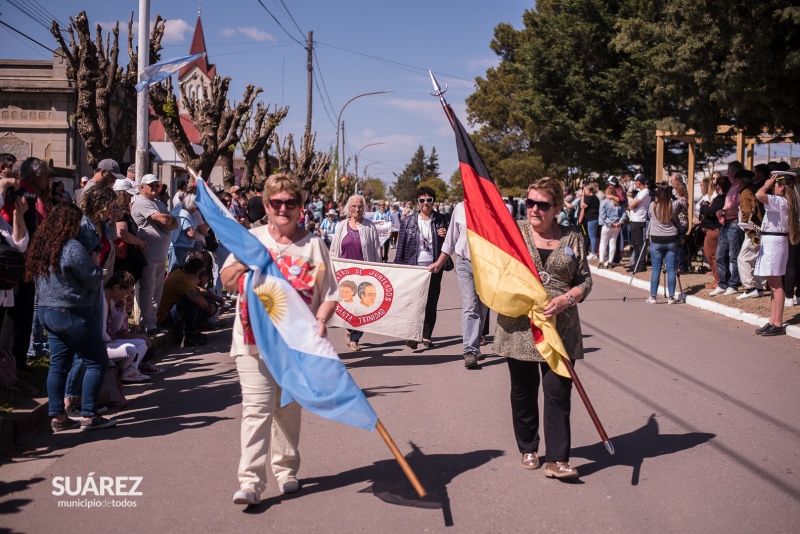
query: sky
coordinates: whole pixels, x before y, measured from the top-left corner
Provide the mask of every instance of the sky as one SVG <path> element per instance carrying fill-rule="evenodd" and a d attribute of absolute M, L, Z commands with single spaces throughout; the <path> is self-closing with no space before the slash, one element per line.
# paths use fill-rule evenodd
<path fill-rule="evenodd" d="M 266 9 L 256 0 L 206 1 L 200 7 L 209 60 L 220 75 L 232 77 L 228 98 L 239 101 L 247 83 L 265 89 L 259 98 L 264 104 L 289 106 L 289 113 L 278 131 L 283 135 L 293 132 L 298 140 L 305 129 L 307 80 L 305 40 L 308 32 L 313 30 L 316 56 L 313 98 L 313 128 L 317 133 L 316 148 L 323 151 L 335 145 L 337 117 L 348 99 L 366 92 L 389 90 L 393 93 L 361 97 L 350 103 L 342 113 L 346 155 L 351 159 L 349 171 L 354 171 L 352 157 L 359 153 L 359 174 L 366 170 L 390 185 L 422 144 L 427 155 L 434 146 L 439 155 L 440 177 L 448 182 L 458 163 L 453 132 L 437 99 L 427 93 L 433 88 L 426 69 L 433 70 L 441 85 L 450 87 L 445 96 L 462 122 L 467 124 L 465 99 L 474 91 L 474 79 L 499 62 L 490 47 L 495 26 L 503 21 L 521 28 L 522 13 L 533 5 L 533 1 L 439 1 L 406 0 L 402 2 L 355 0 L 322 1 L 262 0 Z M 131 12 L 138 21 L 138 1 L 62 0 L 0 0 L 0 20 L 54 50 L 57 44 L 47 29 L 15 6 L 26 7 L 43 18 L 51 14 L 63 25 L 84 9 L 93 28 L 97 22 L 106 27 L 119 19 L 122 46 Z M 198 2 L 189 0 L 151 0 L 151 20 L 157 13 L 168 21 L 163 43 L 162 60 L 188 54 L 198 14 Z M 51 59 L 52 53 L 0 26 L 0 57 L 8 59 Z"/>

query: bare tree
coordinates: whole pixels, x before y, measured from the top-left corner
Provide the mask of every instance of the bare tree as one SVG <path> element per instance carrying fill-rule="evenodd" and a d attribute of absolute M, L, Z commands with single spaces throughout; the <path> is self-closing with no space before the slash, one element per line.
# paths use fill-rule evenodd
<path fill-rule="evenodd" d="M 255 99 L 263 90 L 247 84 L 242 100 L 232 108 L 226 98 L 231 78 L 215 76 L 209 87 L 203 86 L 202 96 L 197 95 L 190 98 L 186 93 L 185 82 L 179 86 L 181 96 L 190 118 L 200 134 L 200 143 L 203 147 L 203 152 L 198 154 L 190 142 L 181 122 L 179 112 L 179 107 L 170 78 L 163 83 L 150 87 L 150 103 L 184 164 L 207 179 L 218 159 L 223 159 L 223 182 L 227 190 L 234 184 L 233 158 L 236 147 L 240 140 L 242 121 L 246 119 Z"/>
<path fill-rule="evenodd" d="M 274 140 L 273 134 L 276 128 L 288 113 L 288 107 L 278 108 L 276 104 L 273 112 L 269 112 L 269 106 L 259 102 L 251 121 L 243 122 L 240 134 L 242 151 L 244 159 L 243 174 L 240 181 L 240 185 L 245 188 L 251 185 L 259 185 L 271 172 L 272 167 L 269 154 Z"/>
<path fill-rule="evenodd" d="M 332 160 L 332 154 L 323 152 L 315 152 L 314 148 L 316 133 L 306 132 L 303 137 L 299 155 L 295 147 L 293 134 L 288 134 L 281 143 L 276 134 L 273 134 L 273 142 L 276 148 L 279 170 L 293 173 L 300 181 L 304 189 L 313 195 L 318 194 L 323 186 L 322 179 L 330 167 Z"/>
<path fill-rule="evenodd" d="M 112 158 L 118 161 L 122 160 L 126 150 L 131 143 L 136 122 L 136 94 L 135 87 L 137 79 L 138 50 L 134 53 L 133 42 L 133 12 L 128 25 L 127 45 L 129 60 L 125 69 L 118 64 L 119 48 L 119 23 L 106 35 L 104 44 L 102 29 L 97 25 L 93 42 L 87 14 L 83 11 L 75 18 L 70 18 L 69 34 L 70 42 L 68 46 L 57 22 L 52 21 L 51 32 L 60 45 L 62 52 L 67 60 L 67 75 L 77 91 L 76 119 L 78 132 L 84 141 L 88 155 L 88 163 L 93 167 L 103 158 Z M 166 22 L 157 15 L 150 39 L 150 63 L 160 61 L 161 42 Z M 119 106 L 118 113 L 114 116 L 111 112 L 112 102 Z"/>

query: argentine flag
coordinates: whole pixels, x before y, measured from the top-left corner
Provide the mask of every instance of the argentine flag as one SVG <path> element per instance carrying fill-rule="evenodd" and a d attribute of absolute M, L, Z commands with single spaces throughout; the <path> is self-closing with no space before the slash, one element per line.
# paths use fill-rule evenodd
<path fill-rule="evenodd" d="M 296 291 L 285 279 L 262 243 L 235 220 L 203 181 L 198 178 L 196 200 L 199 210 L 218 238 L 237 259 L 250 268 L 245 284 L 249 316 L 259 353 L 273 377 L 283 390 L 281 402 L 283 406 L 294 400 L 307 410 L 321 416 L 369 430 L 375 429 L 378 418 L 365 396 L 349 374 L 329 340 L 318 335 L 318 324 L 314 315 Z"/>
<path fill-rule="evenodd" d="M 199 58 L 204 56 L 205 52 L 166 60 L 147 66 L 141 76 L 140 80 L 135 87 L 137 92 L 141 92 L 147 87 L 163 80 L 170 76 L 179 70 L 184 66 Z"/>

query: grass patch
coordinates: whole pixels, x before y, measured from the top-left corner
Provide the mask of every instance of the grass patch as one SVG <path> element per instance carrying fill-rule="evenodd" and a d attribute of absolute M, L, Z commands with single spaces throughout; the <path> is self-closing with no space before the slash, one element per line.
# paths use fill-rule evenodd
<path fill-rule="evenodd" d="M 47 396 L 46 384 L 50 361 L 49 357 L 42 357 L 28 362 L 28 371 L 19 376 L 14 389 L 0 389 L 0 413 L 7 413 L 11 412 L 18 406 L 22 405 L 36 397 Z M 31 394 L 38 389 L 38 394 Z"/>

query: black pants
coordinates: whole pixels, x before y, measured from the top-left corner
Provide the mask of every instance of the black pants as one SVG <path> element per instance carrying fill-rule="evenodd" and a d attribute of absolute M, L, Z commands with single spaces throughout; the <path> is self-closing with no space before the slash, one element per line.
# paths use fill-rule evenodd
<path fill-rule="evenodd" d="M 783 278 L 784 283 L 785 297 L 791 299 L 795 294 L 795 288 L 800 289 L 800 244 L 796 245 L 788 244 L 788 257 L 784 279 Z M 796 295 L 800 296 L 800 290 Z"/>
<path fill-rule="evenodd" d="M 382 260 L 383 264 L 388 262 L 388 257 L 391 239 L 387 239 L 384 243 L 381 248 L 382 250 Z"/>
<path fill-rule="evenodd" d="M 645 243 L 645 232 L 646 222 L 630 222 L 631 242 L 632 249 L 631 262 L 635 265 L 636 261 L 640 258 L 643 252 Z M 643 257 L 639 263 L 639 269 L 645 269 L 645 260 Z"/>
<path fill-rule="evenodd" d="M 183 299 L 174 305 L 165 321 L 159 324 L 158 327 L 171 328 L 177 324 L 184 323 L 184 335 L 188 338 L 195 336 L 200 333 L 200 325 L 214 314 L 202 309 L 188 297 L 183 297 Z M 218 306 L 215 301 L 206 299 L 207 303 Z"/>
<path fill-rule="evenodd" d="M 425 312 L 423 328 L 423 340 L 431 340 L 437 317 L 437 307 L 440 294 L 443 271 L 431 274 L 429 289 L 425 308 Z"/>
<path fill-rule="evenodd" d="M 26 369 L 27 365 L 26 361 L 28 349 L 30 345 L 31 332 L 33 321 L 34 300 L 36 291 L 34 282 L 20 282 L 14 289 L 15 306 L 7 310 L 0 331 L 0 345 L 8 350 L 15 357 L 18 371 Z"/>
<path fill-rule="evenodd" d="M 540 381 L 544 395 L 544 431 L 547 462 L 569 462 L 571 444 L 570 418 L 572 381 L 553 372 L 547 363 L 523 361 L 507 358 L 511 381 L 511 402 L 514 433 L 520 453 L 538 453 L 539 445 L 539 424 L 538 393 Z"/>
<path fill-rule="evenodd" d="M 490 322 L 490 315 L 491 311 L 487 306 L 486 308 L 485 315 L 483 319 L 483 327 L 481 335 L 485 337 L 489 335 L 490 328 L 489 324 Z"/>

